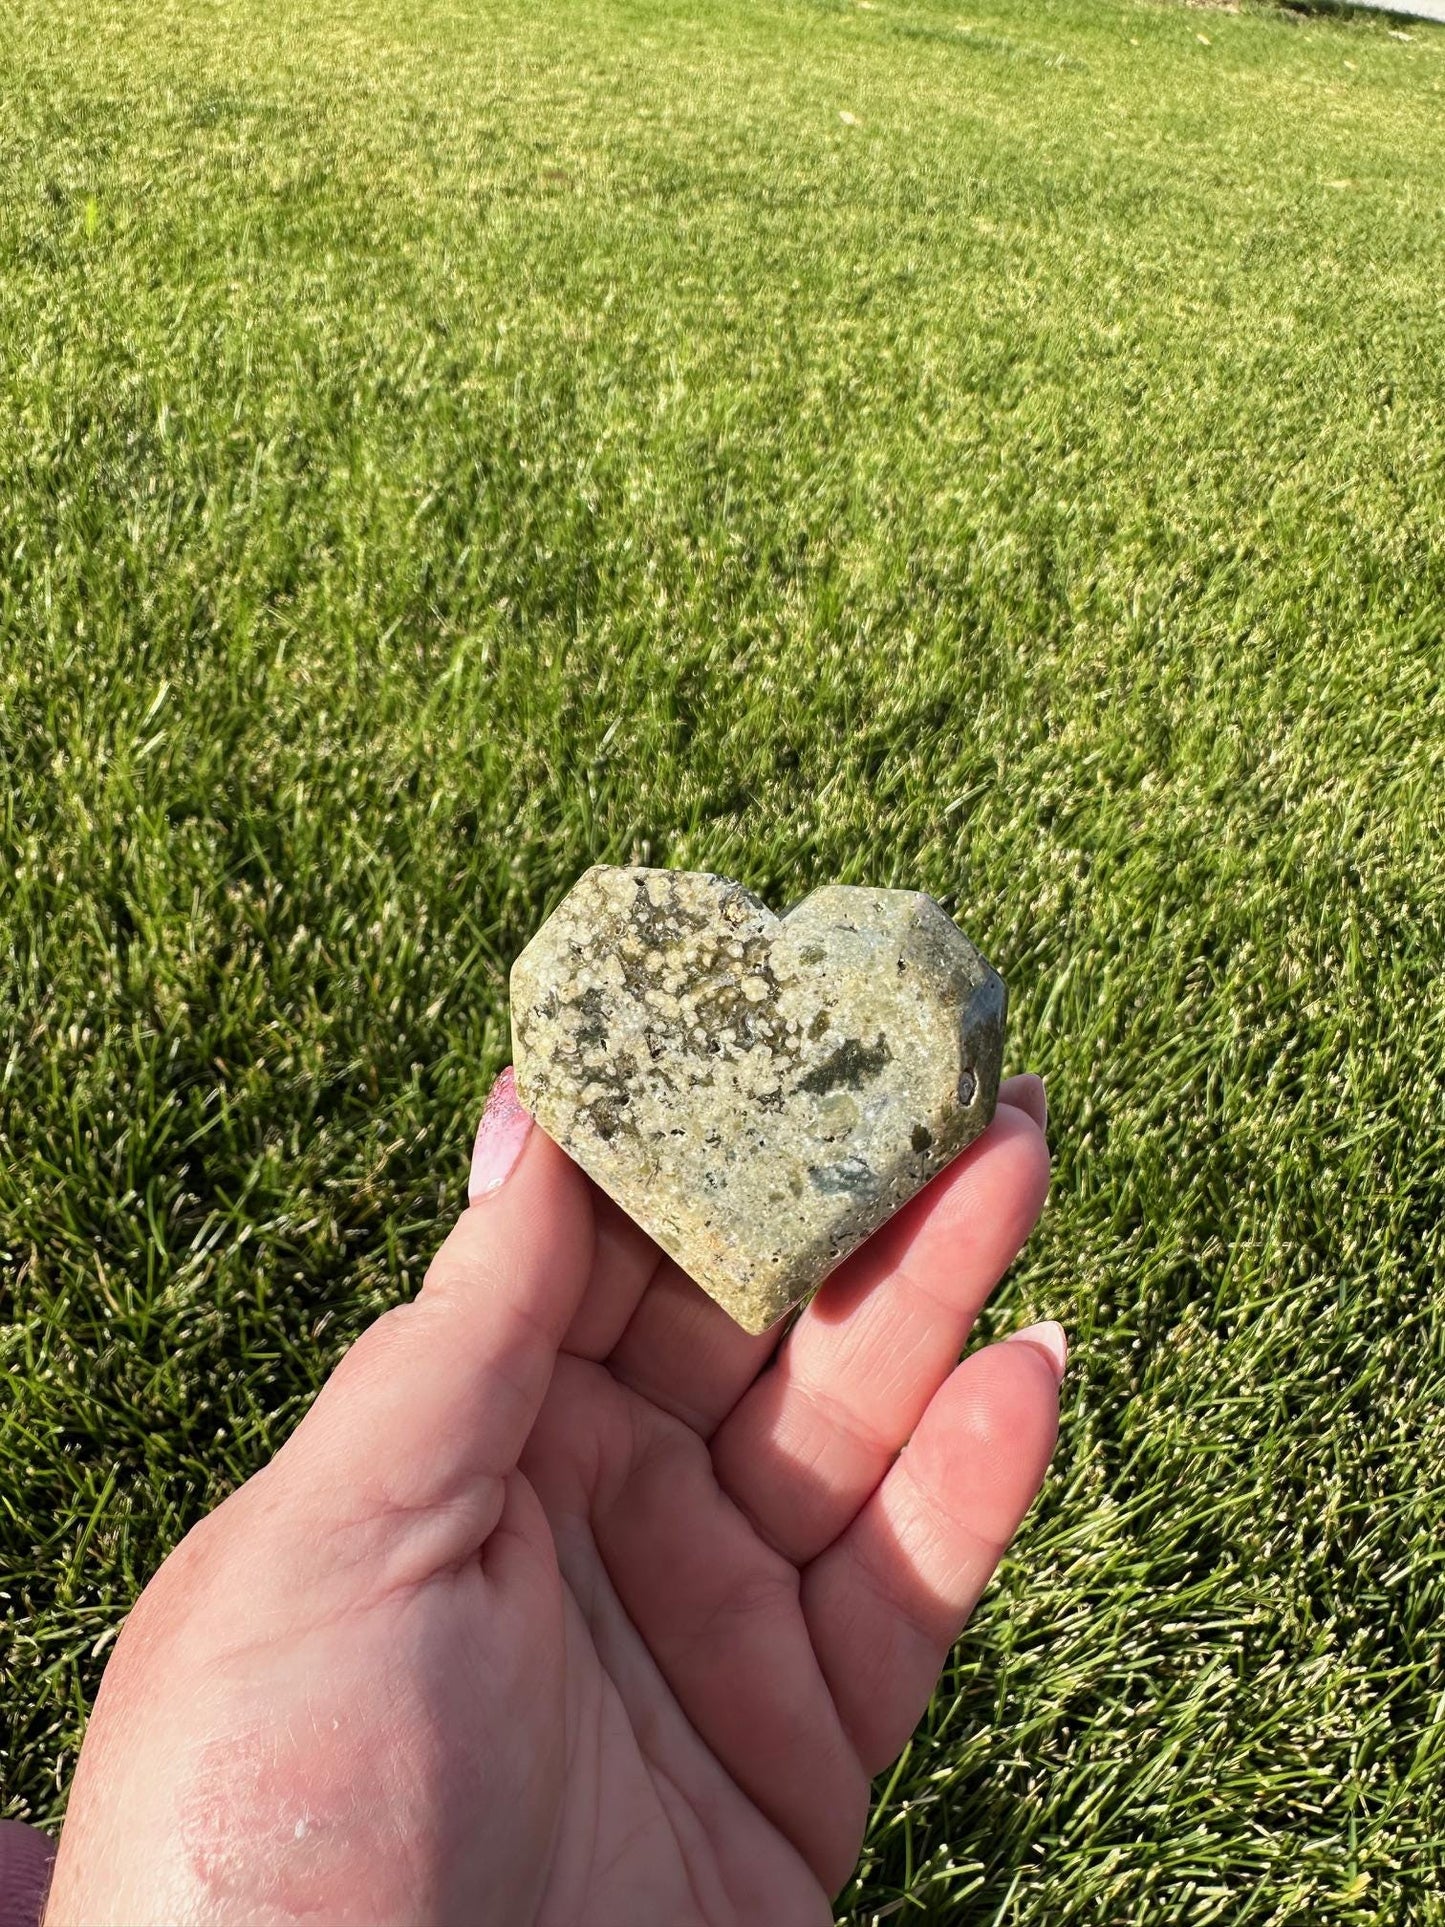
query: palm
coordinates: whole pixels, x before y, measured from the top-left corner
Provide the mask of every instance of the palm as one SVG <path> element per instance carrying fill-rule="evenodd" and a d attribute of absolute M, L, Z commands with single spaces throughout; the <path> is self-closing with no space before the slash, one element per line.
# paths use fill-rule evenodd
<path fill-rule="evenodd" d="M 605 1369 L 568 1359 L 559 1371 L 523 1461 L 551 1529 L 562 1589 L 565 1649 L 565 1670 L 566 1771 L 557 1841 L 540 1917 L 559 1926 L 769 1919 L 784 1926 L 831 1919 L 823 1886 L 798 1845 L 816 1854 L 828 1886 L 840 1885 L 856 1855 L 866 1803 L 867 1778 L 843 1734 L 809 1642 L 796 1567 L 766 1545 L 719 1488 L 706 1445 L 690 1427 L 623 1386 Z"/>

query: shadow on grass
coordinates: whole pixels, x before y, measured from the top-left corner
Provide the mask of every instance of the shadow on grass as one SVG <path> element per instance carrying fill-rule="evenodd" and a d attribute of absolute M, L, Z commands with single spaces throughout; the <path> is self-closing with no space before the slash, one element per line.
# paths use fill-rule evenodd
<path fill-rule="evenodd" d="M 1270 0 L 1270 4 L 1279 11 L 1295 15 L 1356 23 L 1365 17 L 1401 26 L 1439 28 L 1445 23 L 1428 16 L 1378 5 L 1371 0 L 1366 5 L 1365 0 Z"/>

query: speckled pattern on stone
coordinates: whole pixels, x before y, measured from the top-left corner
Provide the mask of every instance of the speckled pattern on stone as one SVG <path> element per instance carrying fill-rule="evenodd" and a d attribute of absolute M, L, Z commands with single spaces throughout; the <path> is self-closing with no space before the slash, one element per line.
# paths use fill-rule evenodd
<path fill-rule="evenodd" d="M 1006 1000 L 1004 984 L 933 899 L 919 892 L 825 886 L 780 918 L 740 885 L 707 873 L 599 866 L 586 872 L 516 961 L 510 978 L 516 1089 L 541 1126 L 714 1298 L 749 1332 L 766 1330 L 986 1127 L 997 1100 Z"/>

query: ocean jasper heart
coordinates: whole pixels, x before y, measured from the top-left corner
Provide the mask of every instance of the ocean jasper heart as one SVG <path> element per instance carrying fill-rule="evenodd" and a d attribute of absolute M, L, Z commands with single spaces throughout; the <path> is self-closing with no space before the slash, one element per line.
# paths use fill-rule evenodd
<path fill-rule="evenodd" d="M 738 884 L 707 873 L 599 866 L 586 872 L 516 961 L 510 979 L 517 1092 L 544 1130 L 749 1332 L 766 1330 L 986 1127 L 996 1104 L 1006 1000 L 1003 982 L 933 900 L 922 893 L 841 886 L 823 887 L 781 918 Z"/>

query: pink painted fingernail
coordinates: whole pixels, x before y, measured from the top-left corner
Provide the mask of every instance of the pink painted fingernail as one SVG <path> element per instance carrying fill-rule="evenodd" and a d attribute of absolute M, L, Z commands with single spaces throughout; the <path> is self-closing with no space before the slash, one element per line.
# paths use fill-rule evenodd
<path fill-rule="evenodd" d="M 516 1165 L 533 1126 L 533 1119 L 521 1103 L 516 1091 L 513 1069 L 508 1066 L 498 1077 L 487 1099 L 474 1145 L 468 1188 L 468 1203 L 474 1204 L 500 1187 Z"/>
<path fill-rule="evenodd" d="M 1044 1354 L 1054 1371 L 1056 1380 L 1062 1384 L 1068 1357 L 1068 1341 L 1063 1326 L 1055 1321 L 1043 1321 L 1009 1334 L 1005 1342 L 1025 1342 Z"/>

